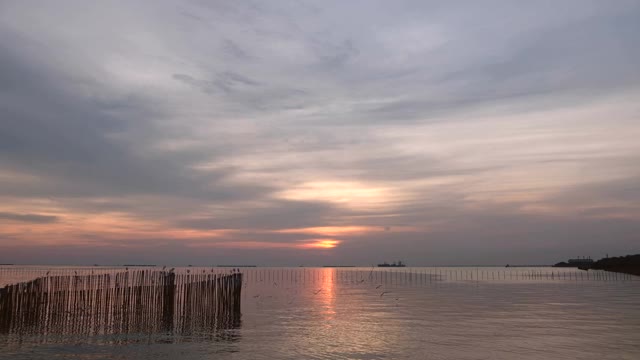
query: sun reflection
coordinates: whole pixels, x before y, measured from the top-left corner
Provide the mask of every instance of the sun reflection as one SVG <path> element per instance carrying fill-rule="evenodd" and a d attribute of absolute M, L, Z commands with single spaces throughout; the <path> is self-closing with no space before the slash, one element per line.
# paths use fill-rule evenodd
<path fill-rule="evenodd" d="M 321 313 L 325 322 L 326 326 L 331 326 L 330 321 L 334 320 L 336 316 L 335 301 L 335 286 L 334 279 L 336 275 L 335 272 L 336 268 L 324 268 L 320 269 L 317 269 L 320 280 L 320 286 L 314 298 L 318 309 L 322 309 Z"/>

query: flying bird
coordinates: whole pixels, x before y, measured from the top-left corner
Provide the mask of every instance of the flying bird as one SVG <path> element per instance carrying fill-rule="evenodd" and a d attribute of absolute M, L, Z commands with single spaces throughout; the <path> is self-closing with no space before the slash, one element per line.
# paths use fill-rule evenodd
<path fill-rule="evenodd" d="M 381 298 L 384 294 L 391 293 L 389 291 L 384 291 L 386 292 L 382 292 L 380 295 Z"/>

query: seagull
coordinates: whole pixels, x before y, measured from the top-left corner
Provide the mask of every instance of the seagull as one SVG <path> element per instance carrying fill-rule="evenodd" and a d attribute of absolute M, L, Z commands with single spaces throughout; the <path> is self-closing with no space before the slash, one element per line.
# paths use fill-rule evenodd
<path fill-rule="evenodd" d="M 384 294 L 391 293 L 389 291 L 384 291 L 386 292 L 382 292 L 380 295 L 381 298 Z"/>
<path fill-rule="evenodd" d="M 383 284 L 379 284 L 378 287 L 377 285 L 375 289 L 379 289 L 382 285 Z"/>
<path fill-rule="evenodd" d="M 322 289 L 320 289 L 316 291 L 315 290 L 314 295 L 317 295 L 320 291 L 321 293 Z"/>

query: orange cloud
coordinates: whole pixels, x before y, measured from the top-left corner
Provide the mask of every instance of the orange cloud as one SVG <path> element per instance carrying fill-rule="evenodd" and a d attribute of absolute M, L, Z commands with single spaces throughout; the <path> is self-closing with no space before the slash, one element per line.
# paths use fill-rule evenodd
<path fill-rule="evenodd" d="M 256 241 L 252 240 L 246 241 L 223 241 L 201 242 L 192 243 L 188 245 L 189 247 L 200 248 L 224 248 L 247 249 L 266 249 L 289 248 L 293 248 L 297 247 L 295 243 L 279 242 Z"/>
<path fill-rule="evenodd" d="M 276 197 L 288 200 L 303 201 L 320 201 L 338 204 L 349 208 L 360 209 L 375 209 L 389 207 L 399 196 L 397 189 L 393 189 L 383 185 L 349 181 L 312 181 L 292 186 L 276 194 Z"/>
<path fill-rule="evenodd" d="M 329 249 L 334 248 L 340 244 L 342 240 L 332 239 L 312 239 L 307 241 L 307 243 L 296 246 L 300 248 L 311 249 Z"/>
<path fill-rule="evenodd" d="M 275 233 L 290 234 L 310 234 L 330 236 L 360 235 L 370 232 L 379 231 L 384 231 L 384 227 L 364 226 L 324 226 L 322 227 L 292 228 L 290 229 L 282 229 L 274 231 Z"/>
<path fill-rule="evenodd" d="M 198 242 L 189 244 L 190 247 L 213 248 L 226 248 L 249 249 L 275 249 L 280 248 L 303 249 L 327 249 L 334 248 L 340 244 L 341 240 L 326 238 L 322 238 L 320 239 L 307 239 L 302 242 L 275 242 L 250 240 L 244 241 L 226 241 Z"/>

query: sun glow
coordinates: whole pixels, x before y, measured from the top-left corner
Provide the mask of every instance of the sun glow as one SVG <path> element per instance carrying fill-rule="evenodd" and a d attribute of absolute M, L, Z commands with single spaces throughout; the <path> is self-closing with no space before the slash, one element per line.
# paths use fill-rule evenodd
<path fill-rule="evenodd" d="M 305 248 L 314 249 L 312 248 L 321 249 L 329 249 L 334 248 L 339 245 L 342 241 L 335 239 L 313 239 L 308 242 L 298 246 L 301 248 Z"/>

